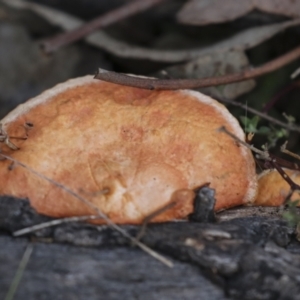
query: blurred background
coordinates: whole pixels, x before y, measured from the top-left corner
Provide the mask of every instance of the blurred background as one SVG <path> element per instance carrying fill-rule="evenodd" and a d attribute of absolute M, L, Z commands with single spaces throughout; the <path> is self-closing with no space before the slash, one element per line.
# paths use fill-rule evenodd
<path fill-rule="evenodd" d="M 4 117 L 14 107 L 60 82 L 76 77 L 95 73 L 99 67 L 120 72 L 168 78 L 197 78 L 218 76 L 236 72 L 263 64 L 291 50 L 300 45 L 300 1 L 276 1 L 270 0 L 256 1 L 209 0 L 176 0 L 164 1 L 143 12 L 99 30 L 95 34 L 60 48 L 52 53 L 47 53 L 41 46 L 41 42 L 70 28 L 91 20 L 132 1 L 126 0 L 40 0 L 33 1 L 14 0 L 1 0 L 0 5 L 0 118 Z M 288 139 L 288 149 L 300 153 L 300 131 L 290 131 L 288 125 L 300 123 L 300 76 L 290 77 L 300 66 L 299 59 L 272 73 L 253 80 L 223 86 L 201 89 L 201 91 L 220 100 L 226 100 L 228 109 L 237 117 L 246 131 L 256 132 L 253 142 L 259 148 L 266 144 L 274 153 L 278 153 L 279 146 Z M 234 101 L 255 109 L 287 124 L 285 128 L 259 117 L 247 110 L 228 103 Z"/>

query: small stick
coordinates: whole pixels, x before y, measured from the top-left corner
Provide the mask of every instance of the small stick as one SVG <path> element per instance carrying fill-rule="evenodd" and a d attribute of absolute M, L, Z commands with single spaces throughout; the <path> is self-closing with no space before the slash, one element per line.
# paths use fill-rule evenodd
<path fill-rule="evenodd" d="M 300 156 L 295 153 L 292 152 L 287 149 L 286 148 L 287 144 L 287 140 L 281 147 L 280 149 L 281 151 L 282 152 L 286 154 L 291 156 L 292 157 L 296 158 L 296 159 L 300 160 Z"/>
<path fill-rule="evenodd" d="M 158 209 L 150 214 L 144 219 L 141 227 L 136 237 L 137 240 L 139 240 L 145 235 L 147 224 L 148 226 L 149 222 L 157 216 L 168 210 L 172 208 L 176 205 L 176 201 L 173 201 Z"/>
<path fill-rule="evenodd" d="M 299 74 L 300 76 L 300 67 L 294 71 L 291 75 L 291 79 L 295 79 Z"/>
<path fill-rule="evenodd" d="M 7 133 L 3 128 L 3 124 L 1 122 L 0 124 L 0 142 L 2 142 L 7 145 L 10 149 L 14 150 L 18 150 L 19 148 L 10 141 L 10 138 Z"/>
<path fill-rule="evenodd" d="M 276 158 L 267 151 L 262 151 L 258 149 L 253 146 L 248 144 L 240 139 L 230 132 L 224 127 L 222 127 L 218 130 L 221 132 L 224 132 L 236 141 L 256 153 L 259 154 L 259 158 L 262 159 L 266 160 L 271 167 L 277 170 L 283 179 L 289 184 L 290 188 L 290 190 L 283 204 L 284 205 L 286 204 L 295 190 L 300 190 L 300 186 L 293 181 L 286 173 L 278 163 L 277 164 Z"/>
<path fill-rule="evenodd" d="M 218 101 L 225 103 L 230 104 L 234 106 L 239 107 L 248 111 L 258 116 L 284 128 L 288 130 L 298 132 L 300 133 L 300 127 L 296 125 L 292 124 L 288 124 L 274 118 L 268 115 L 267 114 L 254 109 L 239 102 L 232 100 L 221 98 L 217 98 Z"/>
<path fill-rule="evenodd" d="M 68 32 L 57 35 L 53 37 L 47 39 L 41 42 L 41 46 L 46 53 L 51 53 L 57 50 L 62 47 L 67 45 L 80 39 L 91 33 L 97 29 L 106 27 L 119 21 L 146 10 L 156 5 L 161 3 L 167 0 L 134 0 L 127 3 L 122 6 L 107 13 L 91 21 L 86 23 L 78 28 Z"/>
<path fill-rule="evenodd" d="M 295 190 L 300 190 L 300 186 L 297 184 L 296 184 L 291 180 L 293 183 L 292 185 L 287 181 L 291 188 L 287 196 L 286 197 L 283 205 L 286 205 L 287 203 L 290 199 Z M 287 149 L 286 148 L 288 142 L 287 141 L 281 146 L 280 151 L 286 154 L 299 160 L 300 160 L 300 156 L 295 153 L 292 152 Z M 283 177 L 284 179 L 286 178 L 284 177 Z M 289 178 L 287 175 L 286 176 Z"/>
<path fill-rule="evenodd" d="M 262 109 L 262 113 L 268 113 L 273 106 L 279 101 L 289 92 L 296 88 L 297 86 L 295 82 L 293 82 L 290 84 L 282 90 L 277 93 L 265 104 L 264 105 Z"/>
<path fill-rule="evenodd" d="M 101 218 L 97 215 L 91 215 L 89 216 L 71 217 L 67 218 L 57 219 L 42 223 L 35 225 L 13 232 L 13 236 L 18 237 L 16 236 L 21 236 L 32 232 L 58 225 L 67 223 L 84 221 L 89 220 L 93 220 Z"/>
<path fill-rule="evenodd" d="M 95 77 L 97 79 L 118 84 L 152 90 L 168 90 L 187 89 L 191 89 L 214 86 L 238 82 L 258 77 L 272 72 L 284 66 L 300 57 L 300 46 L 291 51 L 259 67 L 248 69 L 239 73 L 224 75 L 224 76 L 195 79 L 171 79 L 167 80 L 163 79 L 158 79 L 144 78 L 133 76 L 123 74 L 105 70 L 99 68 L 98 72 Z"/>
<path fill-rule="evenodd" d="M 282 202 L 282 207 L 283 207 L 287 204 L 290 199 L 292 195 L 296 190 L 300 190 L 300 186 L 293 181 L 286 173 L 282 168 L 276 161 L 274 158 L 271 162 L 270 162 L 273 167 L 274 168 L 278 171 L 282 178 L 289 184 L 290 188 L 290 190 L 288 194 L 285 198 L 283 204 Z"/>
<path fill-rule="evenodd" d="M 247 143 L 240 139 L 229 131 L 227 130 L 225 126 L 223 126 L 218 129 L 219 132 L 223 132 L 225 133 L 240 144 L 241 144 L 259 155 L 259 158 L 264 159 L 268 161 L 271 161 L 272 157 L 271 159 L 270 155 L 267 151 L 263 151 L 256 148 L 254 146 Z"/>
<path fill-rule="evenodd" d="M 300 190 L 300 186 L 293 181 L 286 173 L 276 161 L 276 159 L 272 159 L 270 162 L 271 166 L 277 170 L 281 176 L 289 185 L 293 191 L 298 190 Z"/>
<path fill-rule="evenodd" d="M 130 242 L 134 244 L 143 250 L 148 254 L 161 262 L 169 267 L 173 267 L 173 263 L 169 260 L 153 250 L 133 237 L 129 234 L 122 228 L 116 224 L 108 217 L 96 206 L 92 203 L 72 190 L 56 181 L 36 171 L 23 163 L 8 155 L 0 153 L 0 157 L 1 156 L 9 160 L 22 167 L 31 173 L 49 182 L 55 186 L 63 190 L 89 207 L 96 212 L 99 217 L 103 218 L 109 226 L 117 231 L 130 240 Z"/>

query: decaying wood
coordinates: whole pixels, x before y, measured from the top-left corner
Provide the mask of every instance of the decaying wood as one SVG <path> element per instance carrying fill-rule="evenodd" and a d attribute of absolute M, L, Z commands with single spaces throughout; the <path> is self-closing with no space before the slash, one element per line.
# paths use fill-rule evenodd
<path fill-rule="evenodd" d="M 7 235 L 19 229 L 50 220 L 50 218 L 36 214 L 27 201 L 8 197 L 0 197 L 0 240 L 7 245 L 0 248 L 0 274 L 6 273 L 5 280 L 0 280 L 0 296 L 5 294 L 27 243 L 35 241 L 34 249 L 15 299 L 21 299 L 24 294 L 32 300 L 38 292 L 43 293 L 43 299 L 53 299 L 55 295 L 59 295 L 60 299 L 70 299 L 76 295 L 80 298 L 99 299 L 100 294 L 107 299 L 119 299 L 120 295 L 125 299 L 139 298 L 150 299 L 300 299 L 300 246 L 294 235 L 294 228 L 288 226 L 281 216 L 281 210 L 277 208 L 244 207 L 225 211 L 217 215 L 218 222 L 214 223 L 174 222 L 160 224 L 150 224 L 142 241 L 159 252 L 172 258 L 175 267 L 170 269 L 156 261 L 151 259 L 139 250 L 131 247 L 127 239 L 107 226 L 99 226 L 83 223 L 63 224 L 29 234 L 29 239 L 21 238 L 13 238 Z M 134 235 L 140 230 L 139 226 L 122 226 L 129 234 Z M 43 240 L 51 244 L 42 244 Z"/>

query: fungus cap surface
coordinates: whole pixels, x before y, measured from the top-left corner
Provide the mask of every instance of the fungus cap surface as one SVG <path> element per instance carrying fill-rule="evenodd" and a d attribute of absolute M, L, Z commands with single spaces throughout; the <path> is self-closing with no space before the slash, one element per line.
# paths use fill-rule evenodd
<path fill-rule="evenodd" d="M 258 178 L 258 191 L 257 196 L 254 203 L 255 205 L 270 206 L 278 206 L 282 205 L 290 190 L 290 186 L 282 177 L 277 170 L 273 169 L 274 170 L 267 170 L 260 174 Z M 296 184 L 300 184 L 300 172 L 295 170 L 283 169 L 286 173 Z M 291 197 L 292 201 L 300 199 L 300 195 L 299 191 L 295 191 Z"/>
<path fill-rule="evenodd" d="M 151 91 L 122 86 L 95 80 L 90 75 L 62 83 L 19 106 L 2 120 L 3 127 L 11 137 L 23 137 L 27 136 L 27 140 L 11 140 L 21 149 L 14 151 L 3 144 L 0 145 L 2 151 L 37 171 L 68 187 L 88 200 L 117 223 L 139 223 L 148 215 L 173 200 L 177 200 L 178 205 L 155 218 L 155 221 L 165 221 L 185 217 L 192 212 L 194 189 L 208 182 L 216 191 L 216 211 L 251 202 L 256 195 L 256 177 L 253 157 L 249 150 L 238 144 L 224 133 L 217 132 L 219 127 L 224 126 L 239 138 L 244 140 L 244 134 L 237 121 L 224 106 L 211 98 L 195 91 Z M 19 166 L 10 169 L 10 161 L 0 161 L 0 193 L 29 198 L 32 206 L 36 208 L 38 212 L 55 217 L 61 217 L 94 214 L 91 209 L 65 192 Z"/>

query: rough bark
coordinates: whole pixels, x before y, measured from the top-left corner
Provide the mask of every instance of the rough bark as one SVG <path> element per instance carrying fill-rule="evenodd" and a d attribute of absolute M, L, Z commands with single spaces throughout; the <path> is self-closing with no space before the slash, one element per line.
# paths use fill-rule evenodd
<path fill-rule="evenodd" d="M 13 231 L 49 220 L 50 218 L 36 214 L 26 201 L 3 196 L 0 200 L 0 276 L 0 297 L 4 298 L 27 244 L 34 243 L 34 249 L 17 292 L 15 299 L 39 299 L 181 299 L 300 299 L 300 246 L 294 235 L 294 231 L 282 218 L 278 208 L 242 208 L 226 211 L 218 215 L 218 221 L 214 223 L 177 222 L 148 225 L 146 233 L 141 241 L 173 260 L 175 267 L 170 269 L 139 250 L 129 245 L 127 240 L 118 233 L 106 226 L 99 226 L 83 223 L 65 224 L 39 231 L 22 238 L 14 238 L 10 235 Z M 134 236 L 139 231 L 139 226 L 122 226 Z"/>

